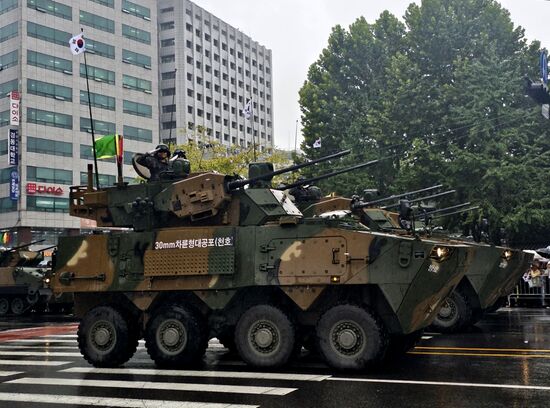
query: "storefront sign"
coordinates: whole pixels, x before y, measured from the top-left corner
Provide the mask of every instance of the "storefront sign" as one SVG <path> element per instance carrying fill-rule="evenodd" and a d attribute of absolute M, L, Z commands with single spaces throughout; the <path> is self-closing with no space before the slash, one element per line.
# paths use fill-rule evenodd
<path fill-rule="evenodd" d="M 17 165 L 18 163 L 18 131 L 14 129 L 10 129 L 9 132 L 9 165 Z"/>
<path fill-rule="evenodd" d="M 20 120 L 20 95 L 18 91 L 11 91 L 10 94 L 10 125 L 13 126 L 19 126 Z"/>
<path fill-rule="evenodd" d="M 46 186 L 41 184 L 33 183 L 27 183 L 26 186 L 26 192 L 28 195 L 41 194 L 58 195 L 62 195 L 64 191 L 61 187 L 51 186 Z"/>
<path fill-rule="evenodd" d="M 12 169 L 10 173 L 10 199 L 13 201 L 18 201 L 19 197 L 19 177 L 18 170 L 16 169 Z"/>

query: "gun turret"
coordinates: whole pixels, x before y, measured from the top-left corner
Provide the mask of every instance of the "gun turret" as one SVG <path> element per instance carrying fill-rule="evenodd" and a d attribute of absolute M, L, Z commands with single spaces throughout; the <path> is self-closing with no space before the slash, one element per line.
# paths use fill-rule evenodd
<path fill-rule="evenodd" d="M 271 180 L 274 176 L 289 172 L 295 171 L 305 167 L 308 167 L 318 163 L 341 157 L 350 154 L 351 150 L 346 150 L 344 151 L 327 156 L 321 157 L 321 158 L 298 164 L 277 170 L 262 174 L 258 176 L 246 179 L 230 181 L 227 185 L 227 191 L 233 191 L 258 181 L 267 180 Z"/>
<path fill-rule="evenodd" d="M 442 188 L 443 186 L 442 184 L 438 184 L 433 186 L 417 190 L 389 196 L 374 200 L 365 202 L 360 202 L 354 203 L 353 208 L 358 209 L 375 205 L 386 201 L 397 200 L 403 198 L 430 191 Z"/>

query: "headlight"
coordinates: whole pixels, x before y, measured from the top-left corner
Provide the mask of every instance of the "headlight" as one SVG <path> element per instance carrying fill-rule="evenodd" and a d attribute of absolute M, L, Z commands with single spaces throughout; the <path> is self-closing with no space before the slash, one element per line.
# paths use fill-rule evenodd
<path fill-rule="evenodd" d="M 43 281 L 47 284 L 51 283 L 50 282 L 50 278 L 47 278 Z"/>
<path fill-rule="evenodd" d="M 508 261 L 512 258 L 513 254 L 514 253 L 510 250 L 504 250 L 502 254 L 502 258 Z"/>
<path fill-rule="evenodd" d="M 443 261 L 449 257 L 451 253 L 451 249 L 449 247 L 441 246 L 437 246 L 433 248 L 429 257 L 439 262 Z"/>

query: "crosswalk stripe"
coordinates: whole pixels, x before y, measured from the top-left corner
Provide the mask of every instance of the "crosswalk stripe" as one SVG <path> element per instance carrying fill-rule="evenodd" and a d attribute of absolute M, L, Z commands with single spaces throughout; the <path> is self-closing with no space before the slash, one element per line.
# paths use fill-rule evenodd
<path fill-rule="evenodd" d="M 19 402 L 29 402 L 33 404 L 42 403 L 77 405 L 102 406 L 128 408 L 254 408 L 258 405 L 246 405 L 219 403 L 211 403 L 183 401 L 157 400 L 137 399 L 115 398 L 78 396 L 63 395 L 60 399 L 59 395 L 21 393 L 4 393 L 0 392 L 0 401 Z"/>
<path fill-rule="evenodd" d="M 7 371 L 0 371 L 0 377 L 7 376 L 15 375 L 17 374 L 21 374 L 21 372 Z"/>
<path fill-rule="evenodd" d="M 77 352 L 55 352 L 45 351 L 41 352 L 35 351 L 0 351 L 0 356 L 6 355 L 15 356 L 47 356 L 68 357 L 72 357 L 81 356 L 81 353 Z"/>
<path fill-rule="evenodd" d="M 36 338 L 38 339 L 15 339 L 7 340 L 2 342 L 3 344 L 10 343 L 8 344 L 19 343 L 70 343 L 75 343 L 75 339 L 64 339 L 66 340 L 58 339 L 51 339 L 51 340 L 40 338 Z"/>
<path fill-rule="evenodd" d="M 93 380 L 83 379 L 49 378 L 32 378 L 26 377 L 18 379 L 7 381 L 3 384 L 51 385 L 52 386 L 59 385 L 66 386 L 87 387 L 129 388 L 132 389 L 183 391 L 215 392 L 222 393 L 251 394 L 274 395 L 283 396 L 297 390 L 296 388 L 270 387 L 254 386 L 225 385 L 190 383 L 172 383 L 160 382 L 126 381 Z"/>
<path fill-rule="evenodd" d="M 247 372 L 225 371 L 209 371 L 187 370 L 169 370 L 147 369 L 121 368 L 97 368 L 71 367 L 60 372 L 90 374 L 117 374 L 140 375 L 167 376 L 180 376 L 185 377 L 190 376 L 194 377 L 227 378 L 258 379 L 300 381 L 323 381 L 332 376 L 329 375 L 316 375 L 302 374 L 280 373 Z"/>
<path fill-rule="evenodd" d="M 28 360 L 8 360 L 0 359 L 0 365 L 5 365 L 28 366 L 59 366 L 69 364 L 72 362 L 68 361 L 50 361 Z"/>
<path fill-rule="evenodd" d="M 12 350 L 14 351 L 31 349 L 32 350 L 40 349 L 41 350 L 56 350 L 60 349 L 65 350 L 78 350 L 78 345 L 74 345 L 70 346 L 64 345 L 49 346 L 45 345 L 17 345 L 13 344 L 7 345 L 0 345 L 0 350 Z"/>
<path fill-rule="evenodd" d="M 56 335 L 40 336 L 40 338 L 45 339 L 77 339 L 77 335 L 75 334 L 68 334 L 64 335 Z"/>

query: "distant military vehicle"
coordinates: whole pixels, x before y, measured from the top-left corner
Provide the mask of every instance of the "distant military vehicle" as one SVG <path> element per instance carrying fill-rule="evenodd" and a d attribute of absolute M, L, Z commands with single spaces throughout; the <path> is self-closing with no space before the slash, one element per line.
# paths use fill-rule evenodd
<path fill-rule="evenodd" d="M 43 253 L 39 251 L 32 251 L 28 250 L 29 246 L 36 243 L 31 243 L 17 247 L 0 249 L 0 317 L 10 313 L 16 315 L 20 315 L 33 308 L 45 308 L 51 294 L 51 292 L 44 284 L 44 278 L 48 268 L 39 264 L 43 259 Z"/>
<path fill-rule="evenodd" d="M 180 180 L 164 180 L 137 185 L 118 185 L 98 190 L 92 188 L 91 169 L 87 186 L 71 187 L 70 210 L 72 215 L 95 220 L 100 227 L 124 227 L 132 229 L 104 234 L 60 237 L 54 270 L 53 289 L 55 293 L 74 292 L 76 314 L 82 318 L 78 331 L 78 345 L 85 359 L 95 366 L 110 367 L 122 365 L 134 354 L 139 338 L 144 337 L 148 354 L 160 367 L 182 367 L 201 359 L 210 337 L 232 339 L 238 353 L 247 364 L 258 367 L 279 367 L 291 359 L 304 336 L 313 334 L 317 348 L 328 364 L 339 369 L 360 369 L 383 358 L 386 352 L 408 341 L 431 323 L 442 302 L 462 278 L 468 253 L 467 246 L 370 231 L 354 218 L 346 216 L 305 218 L 288 195 L 270 187 L 272 176 L 340 157 L 348 151 L 275 171 L 270 163 L 251 163 L 248 180 L 212 172 L 192 173 Z"/>
<path fill-rule="evenodd" d="M 466 274 L 452 294 L 446 299 L 438 313 L 431 328 L 443 332 L 454 332 L 459 331 L 477 322 L 485 312 L 500 304 L 503 297 L 507 296 L 528 267 L 532 257 L 523 251 L 474 241 L 454 238 L 427 228 L 432 217 L 446 216 L 477 208 L 469 206 L 470 202 L 441 209 L 422 210 L 423 216 L 417 214 L 417 219 L 423 219 L 424 225 L 420 231 L 411 229 L 415 218 L 409 203 L 422 201 L 425 197 L 408 200 L 402 200 L 400 205 L 388 206 L 381 208 L 372 206 L 426 192 L 442 187 L 439 185 L 423 189 L 366 202 L 337 197 L 322 198 L 316 203 L 310 203 L 303 211 L 305 215 L 312 216 L 340 209 L 350 209 L 360 216 L 361 222 L 373 230 L 390 231 L 397 234 L 410 233 L 426 235 L 435 240 L 466 244 L 472 248 L 472 255 L 469 260 Z M 399 206 L 400 212 L 389 212 L 387 208 L 391 208 Z M 479 234 L 480 238 L 486 234 L 482 229 Z M 428 196 L 432 198 L 444 193 L 438 193 Z"/>

